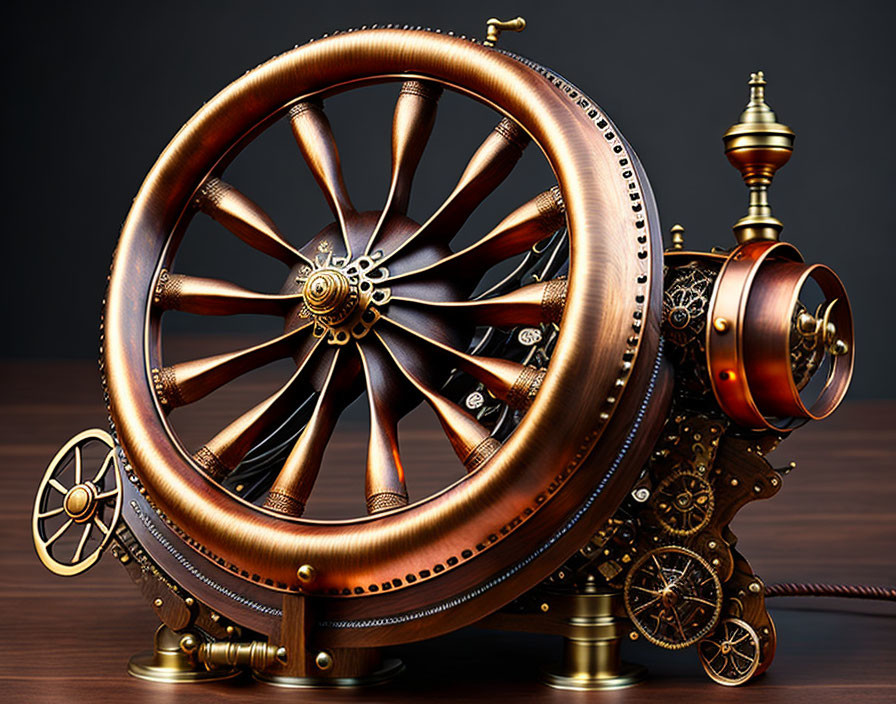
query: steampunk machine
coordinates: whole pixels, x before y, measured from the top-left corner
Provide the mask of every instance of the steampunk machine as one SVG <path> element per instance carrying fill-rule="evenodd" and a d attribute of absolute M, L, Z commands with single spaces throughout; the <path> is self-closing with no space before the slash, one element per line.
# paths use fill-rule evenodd
<path fill-rule="evenodd" d="M 33 537 L 40 560 L 57 575 L 78 575 L 109 552 L 126 570 L 161 620 L 153 651 L 131 659 L 130 674 L 151 680 L 186 682 L 225 678 L 250 669 L 258 680 L 286 686 L 329 687 L 380 683 L 401 671 L 401 662 L 381 658 L 382 647 L 428 638 L 472 624 L 564 636 L 563 663 L 544 677 L 555 688 L 600 689 L 636 683 L 644 671 L 620 663 L 620 642 L 638 637 L 667 650 L 692 647 L 710 678 L 723 685 L 742 685 L 771 666 L 777 635 L 765 604 L 766 586 L 738 551 L 730 523 L 742 505 L 777 494 L 791 466 L 773 467 L 766 457 L 794 428 L 834 412 L 850 382 L 854 351 L 851 309 L 839 277 L 783 241 L 767 197 L 774 174 L 791 156 L 795 135 L 766 104 L 764 74 L 751 75 L 748 105 L 723 137 L 726 156 L 749 188 L 748 213 L 734 224 L 732 247 L 691 252 L 678 225 L 665 251 L 652 191 L 635 153 L 599 105 L 558 73 L 495 46 L 501 31 L 523 29 L 522 19 L 489 22 L 486 41 L 427 29 L 386 25 L 335 33 L 275 57 L 236 80 L 201 108 L 175 136 L 146 177 L 122 230 L 112 265 L 102 325 L 101 362 L 111 428 L 80 433 L 60 450 L 42 477 L 33 511 Z M 332 213 L 332 223 L 316 234 L 281 230 L 256 201 L 227 182 L 227 167 L 259 134 L 287 123 Z M 357 210 L 346 187 L 325 105 L 332 96 L 374 84 L 393 84 L 396 94 L 385 202 L 375 210 Z M 416 221 L 408 215 L 411 184 L 436 118 L 441 95 L 451 92 L 492 109 L 495 123 L 437 210 Z M 361 396 L 370 412 L 365 465 L 356 472 L 367 510 L 338 521 L 302 517 L 340 413 Z M 267 294 L 179 269 L 177 253 L 201 217 L 284 266 Z M 165 317 L 178 313 L 199 316 L 264 315 L 282 319 L 277 336 L 243 349 L 174 362 L 166 351 Z M 276 360 L 288 360 L 290 371 L 276 392 L 224 423 L 200 445 L 187 443 L 177 423 L 179 409 Z M 427 496 L 409 494 L 405 477 L 428 469 L 402 463 L 398 422 L 419 405 L 429 406 L 458 457 L 456 478 Z M 451 246 L 471 212 L 507 177 L 527 148 L 546 161 L 554 179 L 469 246 Z M 508 259 L 515 265 L 484 287 L 489 270 Z"/>

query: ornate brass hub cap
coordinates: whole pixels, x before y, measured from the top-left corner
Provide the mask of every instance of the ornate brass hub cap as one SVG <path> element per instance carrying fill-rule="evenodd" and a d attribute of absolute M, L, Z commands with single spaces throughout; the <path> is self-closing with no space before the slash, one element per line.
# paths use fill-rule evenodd
<path fill-rule="evenodd" d="M 64 498 L 63 507 L 66 514 L 77 522 L 84 522 L 90 519 L 96 508 L 96 498 L 97 492 L 95 487 L 89 481 L 76 485 L 69 490 Z"/>
<path fill-rule="evenodd" d="M 371 256 L 360 256 L 350 261 L 343 257 L 333 257 L 330 252 L 324 252 L 315 259 L 313 267 L 304 267 L 295 281 L 301 286 L 303 301 L 300 316 L 314 318 L 313 334 L 317 337 L 328 337 L 328 343 L 335 345 L 345 345 L 350 341 L 364 337 L 380 316 L 379 308 L 388 302 L 391 296 L 390 288 L 380 285 L 390 274 L 385 267 L 378 267 L 375 262 L 382 257 L 382 252 L 376 252 Z"/>

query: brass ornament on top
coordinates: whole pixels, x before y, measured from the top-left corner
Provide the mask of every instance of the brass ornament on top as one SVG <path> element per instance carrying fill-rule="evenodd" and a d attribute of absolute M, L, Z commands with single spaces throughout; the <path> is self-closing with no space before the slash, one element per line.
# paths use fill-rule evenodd
<path fill-rule="evenodd" d="M 733 225 L 736 247 L 705 252 L 687 250 L 684 227 L 675 224 L 664 254 L 653 196 L 637 158 L 603 110 L 567 80 L 534 62 L 494 48 L 502 31 L 522 31 L 526 21 L 489 19 L 484 42 L 434 30 L 387 25 L 334 34 L 287 52 L 251 71 L 205 105 L 180 131 L 146 178 L 121 233 L 105 305 L 101 363 L 113 432 L 85 431 L 60 450 L 41 481 L 33 513 L 34 543 L 41 561 L 56 574 L 77 575 L 109 551 L 137 583 L 161 621 L 153 650 L 131 658 L 131 675 L 169 683 L 225 679 L 248 669 L 261 681 L 294 688 L 378 684 L 402 672 L 401 662 L 381 658 L 380 647 L 435 636 L 469 624 L 563 635 L 563 656 L 543 677 L 552 687 L 588 690 L 630 686 L 646 676 L 643 668 L 620 661 L 623 640 L 641 638 L 666 649 L 695 649 L 709 677 L 723 685 L 740 685 L 761 674 L 775 657 L 776 632 L 765 606 L 765 586 L 738 552 L 730 523 L 743 504 L 776 494 L 794 463 L 775 469 L 766 457 L 795 427 L 834 412 L 850 382 L 854 348 L 851 310 L 841 282 L 827 266 L 805 264 L 796 249 L 778 239 L 784 225 L 772 215 L 768 194 L 774 175 L 792 156 L 794 133 L 767 107 L 763 72 L 751 75 L 748 107 L 724 136 L 725 153 L 749 187 L 748 213 Z M 224 180 L 227 165 L 258 133 L 286 122 L 333 215 L 333 222 L 300 247 L 255 202 Z M 397 86 L 387 196 L 381 210 L 359 211 L 349 197 L 327 111 L 329 97 L 370 83 Z M 494 109 L 495 124 L 440 207 L 419 223 L 407 216 L 411 184 L 446 90 Z M 370 424 L 363 491 L 367 515 L 336 522 L 303 519 L 339 415 L 359 394 L 367 396 Z M 269 294 L 172 270 L 192 218 L 203 216 L 289 269 Z M 179 314 L 281 316 L 283 333 L 245 349 L 174 363 L 167 360 L 162 317 Z M 287 359 L 295 368 L 279 389 L 198 446 L 187 448 L 176 431 L 177 411 L 271 361 Z M 433 411 L 458 458 L 458 479 L 431 498 L 409 494 L 402 458 L 397 423 L 421 402 Z M 557 177 L 466 248 L 451 243 L 471 212 L 506 178 L 532 141 Z M 518 256 L 513 272 L 487 279 L 490 269 Z"/>

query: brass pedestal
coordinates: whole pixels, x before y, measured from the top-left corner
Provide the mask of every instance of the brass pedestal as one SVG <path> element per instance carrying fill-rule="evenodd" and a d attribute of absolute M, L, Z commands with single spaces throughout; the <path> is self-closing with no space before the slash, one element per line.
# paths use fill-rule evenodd
<path fill-rule="evenodd" d="M 543 673 L 542 682 L 554 688 L 576 690 L 598 690 L 622 688 L 636 684 L 646 677 L 646 669 L 641 666 L 623 663 L 620 656 L 621 639 L 627 631 L 620 594 L 616 592 L 588 591 L 587 586 L 583 593 L 556 593 L 545 602 L 554 613 L 564 619 L 561 631 L 564 639 L 563 661 L 559 667 Z"/>
<path fill-rule="evenodd" d="M 172 683 L 203 682 L 228 679 L 240 674 L 241 670 L 227 668 L 210 670 L 198 663 L 180 648 L 181 635 L 163 625 L 157 629 L 154 638 L 154 649 L 136 655 L 131 658 L 128 665 L 128 672 L 133 676 L 145 680 Z"/>
<path fill-rule="evenodd" d="M 401 660 L 395 659 L 386 659 L 374 670 L 366 673 L 353 676 L 291 676 L 278 673 L 265 672 L 254 672 L 253 676 L 259 681 L 276 686 L 291 688 L 312 688 L 316 689 L 353 688 L 359 688 L 379 685 L 385 683 L 401 674 L 405 668 Z"/>

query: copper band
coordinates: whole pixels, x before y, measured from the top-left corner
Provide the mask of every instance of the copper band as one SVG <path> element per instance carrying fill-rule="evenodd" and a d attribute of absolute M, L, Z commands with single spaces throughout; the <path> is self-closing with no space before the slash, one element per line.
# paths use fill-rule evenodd
<path fill-rule="evenodd" d="M 180 298 L 183 281 L 183 275 L 170 274 L 167 270 L 163 270 L 160 275 L 158 282 L 155 289 L 153 299 L 154 303 L 165 309 L 172 309 L 177 307 Z"/>
<path fill-rule="evenodd" d="M 399 94 L 413 95 L 424 99 L 433 101 L 438 99 L 443 91 L 442 87 L 437 84 L 414 80 L 404 82 Z"/>
<path fill-rule="evenodd" d="M 367 500 L 367 509 L 369 514 L 373 514 L 407 505 L 408 501 L 407 495 L 391 492 L 382 492 L 371 495 Z"/>
<path fill-rule="evenodd" d="M 542 193 L 536 196 L 535 203 L 545 227 L 546 230 L 557 230 L 565 225 L 565 206 L 558 187 L 555 186 L 549 190 Z"/>
<path fill-rule="evenodd" d="M 545 322 L 559 324 L 562 317 L 567 295 L 568 283 L 566 279 L 555 279 L 548 281 L 542 296 L 542 309 L 543 317 Z"/>
<path fill-rule="evenodd" d="M 214 481 L 220 481 L 226 477 L 233 469 L 223 463 L 207 446 L 203 446 L 194 454 L 194 459 Z"/>
<path fill-rule="evenodd" d="M 302 502 L 287 494 L 275 491 L 271 491 L 265 500 L 264 507 L 279 513 L 295 517 L 299 517 L 303 514 L 305 506 Z"/>
<path fill-rule="evenodd" d="M 469 474 L 485 465 L 488 461 L 501 447 L 501 443 L 496 438 L 489 436 L 479 443 L 463 462 Z"/>
<path fill-rule="evenodd" d="M 185 402 L 180 393 L 174 369 L 169 366 L 160 369 L 156 368 L 152 370 L 152 381 L 160 402 L 164 406 L 171 408 L 182 406 Z"/>
<path fill-rule="evenodd" d="M 545 370 L 526 365 L 523 369 L 507 394 L 506 401 L 511 407 L 520 410 L 526 410 L 530 406 L 545 375 Z"/>
<path fill-rule="evenodd" d="M 211 178 L 202 186 L 197 195 L 196 203 L 203 211 L 207 205 L 218 206 L 225 193 L 232 188 L 216 178 Z"/>
<path fill-rule="evenodd" d="M 521 151 L 526 147 L 531 140 L 527 133 L 514 121 L 505 117 L 498 124 L 493 130 L 503 137 L 510 143 L 515 146 Z"/>

